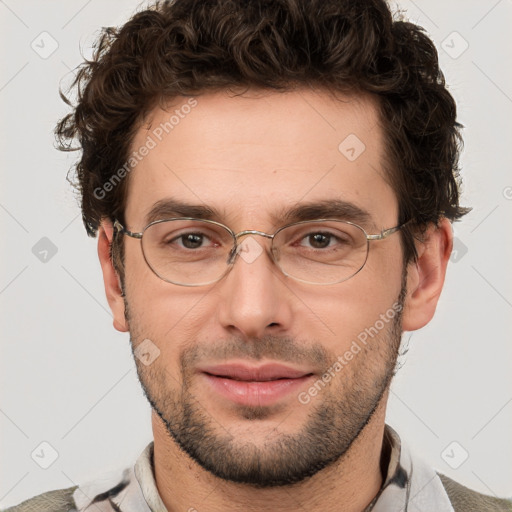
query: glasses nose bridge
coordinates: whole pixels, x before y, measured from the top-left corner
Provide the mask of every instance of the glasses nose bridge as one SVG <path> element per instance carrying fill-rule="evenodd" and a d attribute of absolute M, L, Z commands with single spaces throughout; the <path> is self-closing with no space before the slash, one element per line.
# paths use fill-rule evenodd
<path fill-rule="evenodd" d="M 254 235 L 259 235 L 264 237 L 273 240 L 273 239 L 275 235 L 273 234 L 269 234 L 261 231 L 255 230 L 244 230 L 234 235 L 235 241 L 238 242 L 239 237 L 240 237 L 253 234 Z"/>
<path fill-rule="evenodd" d="M 275 234 L 269 234 L 261 231 L 255 230 L 245 230 L 233 235 L 234 241 L 235 242 L 227 260 L 228 265 L 233 263 L 235 258 L 237 255 L 240 247 L 241 247 L 238 243 L 239 238 L 244 236 L 251 235 L 259 235 L 272 240 L 272 244 Z"/>

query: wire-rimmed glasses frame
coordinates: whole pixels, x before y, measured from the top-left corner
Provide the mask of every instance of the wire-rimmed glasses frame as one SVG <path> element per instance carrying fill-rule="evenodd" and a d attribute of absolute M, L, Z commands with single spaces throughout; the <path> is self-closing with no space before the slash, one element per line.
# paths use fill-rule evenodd
<path fill-rule="evenodd" d="M 284 275 L 298 281 L 309 284 L 324 285 L 338 284 L 352 278 L 362 270 L 368 260 L 370 241 L 377 241 L 385 239 L 405 226 L 409 221 L 393 227 L 385 229 L 377 234 L 368 234 L 364 228 L 352 222 L 339 219 L 326 218 L 294 222 L 281 227 L 271 234 L 256 230 L 246 230 L 236 233 L 227 226 L 219 222 L 208 219 L 200 219 L 192 217 L 176 217 L 156 220 L 146 225 L 141 232 L 133 232 L 124 227 L 118 220 L 114 220 L 114 230 L 133 238 L 141 240 L 141 249 L 145 262 L 155 275 L 166 282 L 182 286 L 203 286 L 215 283 L 222 279 L 231 269 L 241 246 L 238 242 L 239 238 L 248 235 L 257 235 L 271 239 L 270 257 Z M 143 239 L 144 233 L 153 226 L 173 221 L 193 221 L 205 224 L 218 226 L 230 234 L 233 240 L 233 245 L 226 262 L 226 270 L 217 278 L 204 283 L 181 283 L 166 277 L 156 270 L 147 255 L 144 246 Z M 308 281 L 297 277 L 289 273 L 282 268 L 276 256 L 278 252 L 274 246 L 274 239 L 282 231 L 291 227 L 306 224 L 313 224 L 322 222 L 335 222 L 357 228 L 366 239 L 366 253 L 359 267 L 349 275 L 339 280 L 332 282 L 322 282 Z"/>

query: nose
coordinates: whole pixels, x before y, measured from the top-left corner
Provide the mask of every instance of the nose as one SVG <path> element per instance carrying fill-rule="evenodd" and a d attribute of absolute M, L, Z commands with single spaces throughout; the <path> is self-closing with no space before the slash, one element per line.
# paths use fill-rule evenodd
<path fill-rule="evenodd" d="M 219 283 L 220 302 L 217 309 L 219 321 L 226 330 L 235 331 L 247 338 L 255 338 L 271 333 L 275 334 L 289 329 L 292 316 L 292 299 L 293 295 L 286 282 L 287 278 L 274 263 L 270 255 L 270 240 L 250 234 L 239 241 L 239 247 L 234 264 L 230 271 Z"/>

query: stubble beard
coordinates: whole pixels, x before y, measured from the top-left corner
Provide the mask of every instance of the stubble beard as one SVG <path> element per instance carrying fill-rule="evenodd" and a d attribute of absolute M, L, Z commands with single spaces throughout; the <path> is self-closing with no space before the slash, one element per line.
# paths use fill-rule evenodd
<path fill-rule="evenodd" d="M 345 455 L 371 419 L 384 396 L 394 375 L 402 333 L 402 313 L 406 290 L 404 272 L 401 291 L 395 303 L 400 305 L 392 319 L 376 336 L 368 341 L 347 365 L 333 377 L 329 386 L 318 392 L 308 405 L 310 410 L 303 426 L 295 433 L 279 432 L 279 421 L 286 421 L 286 417 L 275 421 L 266 438 L 259 441 L 252 438 L 242 439 L 231 433 L 228 425 L 222 425 L 194 395 L 194 363 L 204 353 L 196 346 L 183 351 L 180 358 L 181 368 L 180 380 L 158 364 L 146 366 L 135 357 L 139 380 L 147 400 L 163 422 L 169 435 L 184 452 L 203 468 L 215 476 L 225 480 L 263 488 L 282 486 L 300 482 L 339 460 Z M 252 342 L 231 340 L 221 348 L 227 359 L 238 356 L 254 359 L 266 358 L 291 362 L 322 362 L 325 368 L 330 367 L 336 359 L 318 343 L 307 349 L 297 345 L 294 341 L 270 336 Z M 245 407 L 238 407 L 238 414 L 241 422 L 256 422 L 272 417 L 275 411 L 272 407 Z M 130 320 L 132 351 L 136 348 L 134 341 L 145 338 L 134 334 L 138 331 L 126 302 L 126 313 Z M 297 407 L 306 407 L 297 400 Z"/>

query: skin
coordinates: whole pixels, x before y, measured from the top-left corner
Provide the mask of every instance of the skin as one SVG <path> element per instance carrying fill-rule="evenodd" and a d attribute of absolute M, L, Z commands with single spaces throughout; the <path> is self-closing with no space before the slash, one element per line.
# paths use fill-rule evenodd
<path fill-rule="evenodd" d="M 109 256 L 113 223 L 105 218 L 99 231 L 98 252 L 115 329 L 130 333 L 133 349 L 148 338 L 161 352 L 149 367 L 136 360 L 140 381 L 153 409 L 155 479 L 167 510 L 250 511 L 334 510 L 363 511 L 382 486 L 380 463 L 386 404 L 401 333 L 424 327 L 433 317 L 442 288 L 452 244 L 451 224 L 446 220 L 428 230 L 423 243 L 417 243 L 419 259 L 407 266 L 402 290 L 403 265 L 399 234 L 372 243 L 365 268 L 348 281 L 328 286 L 305 284 L 284 276 L 268 256 L 270 240 L 254 237 L 265 251 L 250 264 L 239 258 L 228 275 L 214 285 L 185 287 L 163 282 L 146 266 L 138 240 L 125 236 L 125 298 Z M 238 97 L 223 91 L 197 96 L 198 105 L 131 171 L 125 215 L 126 228 L 139 232 L 145 227 L 144 216 L 157 201 L 170 197 L 191 203 L 211 205 L 224 213 L 218 220 L 237 232 L 250 229 L 273 233 L 279 226 L 271 221 L 271 212 L 307 201 L 341 198 L 367 210 L 374 221 L 364 228 L 371 234 L 396 225 L 398 208 L 396 195 L 385 179 L 382 133 L 374 100 L 367 96 L 345 97 L 339 102 L 326 92 L 307 89 L 284 93 L 251 90 Z M 404 312 L 381 330 L 307 405 L 299 402 L 294 392 L 272 406 L 247 408 L 233 404 L 206 385 L 196 370 L 198 364 L 244 361 L 254 365 L 269 361 L 286 363 L 313 373 L 316 380 L 350 346 L 352 341 L 398 301 L 401 290 L 404 294 Z M 156 108 L 137 132 L 132 147 L 139 148 L 154 128 L 169 118 L 170 113 Z M 294 483 L 271 485 L 264 478 L 272 468 L 287 476 L 310 460 L 317 466 L 310 476 L 296 474 Z M 352 163 L 337 148 L 349 134 L 355 134 L 367 147 Z M 257 459 L 262 465 L 252 484 L 233 481 L 234 472 L 249 483 L 249 470 Z M 173 101 L 170 112 L 186 103 L 185 99 Z M 316 435 L 307 434 L 316 425 Z M 254 485 L 258 477 L 265 485 Z"/>

